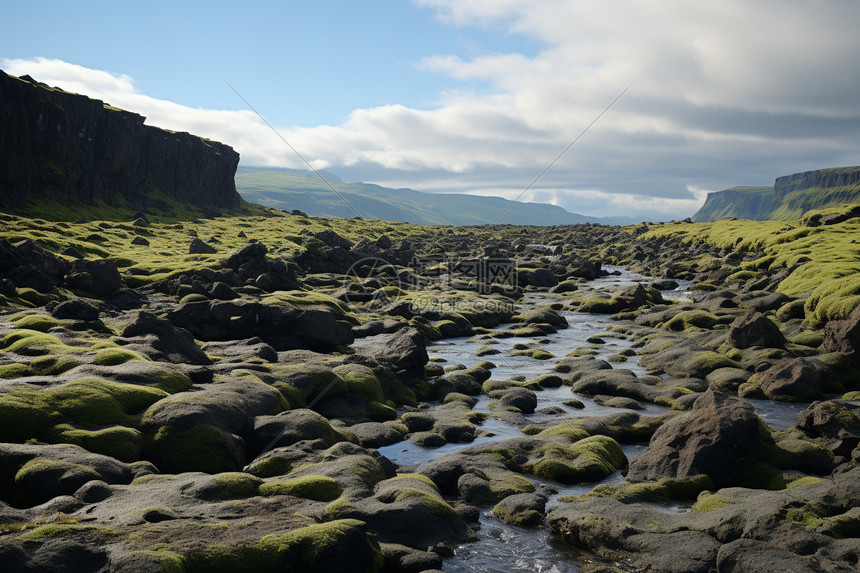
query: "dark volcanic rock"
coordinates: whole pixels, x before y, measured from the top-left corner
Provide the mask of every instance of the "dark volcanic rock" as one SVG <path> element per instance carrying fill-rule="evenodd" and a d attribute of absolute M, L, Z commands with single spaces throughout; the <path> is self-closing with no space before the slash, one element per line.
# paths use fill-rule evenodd
<path fill-rule="evenodd" d="M 69 288 L 85 291 L 97 296 L 107 296 L 117 291 L 125 286 L 114 261 L 108 259 L 94 260 L 83 259 L 73 262 L 69 273 L 64 281 Z"/>
<path fill-rule="evenodd" d="M 795 417 L 795 426 L 803 431 L 806 435 L 838 455 L 850 456 L 852 451 L 860 444 L 860 407 L 847 402 L 837 401 L 814 402 Z"/>
<path fill-rule="evenodd" d="M 738 398 L 710 388 L 695 403 L 691 411 L 667 421 L 655 433 L 651 440 L 649 449 L 631 464 L 627 480 L 634 481 L 658 480 L 666 477 L 679 478 L 705 474 L 719 487 L 737 484 L 742 477 L 749 459 L 756 453 L 758 446 L 758 419 L 752 406 Z"/>
<path fill-rule="evenodd" d="M 185 133 L 168 131 L 145 125 L 143 116 L 111 107 L 101 101 L 51 88 L 31 79 L 17 78 L 0 72 L 0 123 L 3 127 L 0 142 L 0 204 L 10 210 L 27 201 L 49 200 L 72 204 L 94 204 L 99 200 L 111 205 L 121 203 L 143 210 L 169 210 L 169 204 L 150 192 L 155 190 L 173 200 L 196 205 L 210 211 L 214 208 L 237 208 L 242 201 L 235 189 L 234 176 L 239 157 L 230 147 Z"/>
<path fill-rule="evenodd" d="M 82 299 L 72 299 L 58 304 L 50 311 L 53 317 L 61 319 L 68 319 L 90 321 L 98 319 L 100 311 L 96 306 Z"/>
<path fill-rule="evenodd" d="M 758 346 L 772 348 L 784 348 L 785 340 L 779 328 L 765 316 L 758 312 L 752 312 L 738 317 L 732 324 L 729 334 L 730 340 L 735 347 L 743 349 Z"/>
<path fill-rule="evenodd" d="M 809 401 L 820 397 L 822 393 L 819 385 L 822 378 L 821 365 L 813 361 L 801 358 L 787 358 L 778 361 L 766 370 L 757 374 L 756 381 L 766 396 L 772 399 L 790 401 Z"/>
<path fill-rule="evenodd" d="M 189 254 L 212 254 L 217 253 L 217 249 L 201 240 L 198 238 L 193 238 L 189 246 Z"/>
<path fill-rule="evenodd" d="M 13 244 L 5 240 L 0 240 L 0 277 L 8 279 L 17 287 L 30 287 L 42 292 L 47 292 L 61 283 L 69 268 L 69 263 L 46 251 L 34 241 L 28 240 L 21 241 Z M 0 197 L 2 197 L 2 189 L 0 189 Z M 0 201 L 4 205 L 8 204 Z"/>
<path fill-rule="evenodd" d="M 826 352 L 839 352 L 850 355 L 854 362 L 860 365 L 860 306 L 857 306 L 846 319 L 842 320 L 828 322 L 825 326 L 824 348 Z"/>
<path fill-rule="evenodd" d="M 316 309 L 300 309 L 288 306 L 274 306 L 253 302 L 236 300 L 231 301 L 194 302 L 182 304 L 168 314 L 168 319 L 175 325 L 188 330 L 199 340 L 210 341 L 221 341 L 252 338 L 257 336 L 278 350 L 301 348 L 328 351 L 339 345 L 350 345 L 353 341 L 349 323 L 338 319 L 334 313 Z"/>
<path fill-rule="evenodd" d="M 394 372 L 405 371 L 414 376 L 423 376 L 425 366 L 429 360 L 426 348 L 426 338 L 423 333 L 412 327 L 407 327 L 390 334 L 381 334 L 373 337 L 371 342 L 358 350 L 358 354 L 369 358 L 381 365 L 388 367 Z"/>
<path fill-rule="evenodd" d="M 156 339 L 151 342 L 151 346 L 156 352 L 153 358 L 173 362 L 182 362 L 201 365 L 212 364 L 205 353 L 197 346 L 191 333 L 184 329 L 178 328 L 166 320 L 158 317 L 150 312 L 143 311 L 138 313 L 133 322 L 122 331 L 122 337 L 133 337 L 145 335 L 154 335 Z"/>

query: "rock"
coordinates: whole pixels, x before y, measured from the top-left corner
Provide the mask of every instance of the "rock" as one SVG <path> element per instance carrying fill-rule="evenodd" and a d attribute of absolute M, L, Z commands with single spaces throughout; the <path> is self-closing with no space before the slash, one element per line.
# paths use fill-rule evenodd
<path fill-rule="evenodd" d="M 554 274 L 545 268 L 531 269 L 517 268 L 517 279 L 520 286 L 532 286 L 540 288 L 549 288 L 557 285 L 558 281 Z"/>
<path fill-rule="evenodd" d="M 661 280 L 656 280 L 651 283 L 651 286 L 656 289 L 662 291 L 673 290 L 679 288 L 679 283 L 673 280 L 669 279 L 663 279 Z"/>
<path fill-rule="evenodd" d="M 41 292 L 48 292 L 61 283 L 70 266 L 68 262 L 43 249 L 40 245 L 29 239 L 13 243 L 4 239 L 0 241 L 0 278 L 9 279 L 16 287 L 29 287 Z"/>
<path fill-rule="evenodd" d="M 229 285 L 219 281 L 214 283 L 209 291 L 209 296 L 214 299 L 227 301 L 236 299 L 239 296 Z"/>
<path fill-rule="evenodd" d="M 51 310 L 51 315 L 59 319 L 67 319 L 87 321 L 93 321 L 99 319 L 100 310 L 92 304 L 82 299 L 72 299 L 60 303 Z"/>
<path fill-rule="evenodd" d="M 533 413 L 537 405 L 537 396 L 534 392 L 525 388 L 515 387 L 510 390 L 505 392 L 499 400 L 498 405 L 499 408 L 514 408 L 525 414 Z"/>
<path fill-rule="evenodd" d="M 189 246 L 189 254 L 213 254 L 217 253 L 217 249 L 198 238 L 193 238 Z"/>
<path fill-rule="evenodd" d="M 787 572 L 798 573 L 816 573 L 821 571 L 812 560 L 765 542 L 752 539 L 739 539 L 721 546 L 718 552 L 716 561 L 718 570 L 722 573 L 744 573 L 754 571 L 758 573 L 783 573 Z"/>
<path fill-rule="evenodd" d="M 404 371 L 415 377 L 423 377 L 424 369 L 429 360 L 426 349 L 426 338 L 424 334 L 412 327 L 407 327 L 390 334 L 381 334 L 363 339 L 366 343 L 359 348 L 357 354 L 369 358 L 375 362 L 390 369 L 394 372 Z"/>
<path fill-rule="evenodd" d="M 257 416 L 254 420 L 254 427 L 253 431 L 255 451 L 258 452 L 291 445 L 301 441 L 323 439 L 329 446 L 344 440 L 343 436 L 331 426 L 327 419 L 313 410 L 305 409 L 295 409 L 282 412 L 278 414 Z"/>
<path fill-rule="evenodd" d="M 849 355 L 855 364 L 860 366 L 860 306 L 857 306 L 846 319 L 829 321 L 825 326 L 824 350 L 827 352 L 838 352 Z"/>
<path fill-rule="evenodd" d="M 259 362 L 261 359 L 267 362 L 274 363 L 278 361 L 278 355 L 276 350 L 271 346 L 263 341 L 259 337 L 246 340 L 240 340 L 221 342 L 210 342 L 204 345 L 203 351 L 208 355 L 212 355 L 227 361 L 239 363 L 246 362 Z"/>
<path fill-rule="evenodd" d="M 109 295 L 117 291 L 125 286 L 114 262 L 108 259 L 94 260 L 84 260 L 73 261 L 69 274 L 65 277 L 65 282 L 68 288 L 85 291 L 99 297 Z"/>
<path fill-rule="evenodd" d="M 94 480 L 86 483 L 77 490 L 74 494 L 75 498 L 84 503 L 98 503 L 110 497 L 112 493 L 110 486 L 105 482 L 101 480 Z"/>
<path fill-rule="evenodd" d="M 802 358 L 786 358 L 778 361 L 769 368 L 757 374 L 755 380 L 755 384 L 760 387 L 766 396 L 772 399 L 787 401 L 810 401 L 822 396 L 820 385 L 822 375 L 820 366 Z"/>
<path fill-rule="evenodd" d="M 345 249 L 350 249 L 353 245 L 353 243 L 347 239 L 339 235 L 335 232 L 331 230 L 326 230 L 313 234 L 313 236 L 327 246 L 332 248 L 339 247 Z"/>
<path fill-rule="evenodd" d="M 548 307 L 532 307 L 523 314 L 515 316 L 513 320 L 517 322 L 521 322 L 527 324 L 548 324 L 558 328 L 568 328 L 567 320 L 558 312 Z"/>
<path fill-rule="evenodd" d="M 330 311 L 314 308 L 299 309 L 288 304 L 269 305 L 241 300 L 229 301 L 209 301 L 184 303 L 168 313 L 168 319 L 175 325 L 188 330 L 199 340 L 210 341 L 224 341 L 258 337 L 279 351 L 300 348 L 308 348 L 313 350 L 330 351 L 337 347 L 351 344 L 353 340 L 349 323 L 340 320 L 340 315 Z"/>
<path fill-rule="evenodd" d="M 191 364 L 204 365 L 211 364 L 211 360 L 196 344 L 193 335 L 186 330 L 175 326 L 168 321 L 146 311 L 139 311 L 131 322 L 122 332 L 122 336 L 126 338 L 149 335 L 153 335 L 155 339 L 149 340 L 149 346 L 155 351 L 150 353 L 152 359 L 172 362 L 182 362 Z"/>
<path fill-rule="evenodd" d="M 79 446 L 67 444 L 55 445 L 0 444 L 0 498 L 22 507 L 29 507 L 49 500 L 58 495 L 72 495 L 85 484 L 94 480 L 102 480 L 108 483 L 129 483 L 133 477 L 131 467 L 110 457 L 89 452 Z"/>
<path fill-rule="evenodd" d="M 668 478 L 682 478 L 705 474 L 719 487 L 734 485 L 742 480 L 750 462 L 758 451 L 759 421 L 752 406 L 737 398 L 717 390 L 709 389 L 695 403 L 691 410 L 666 422 L 654 433 L 648 450 L 631 464 L 627 480 L 635 482 Z"/>
<path fill-rule="evenodd" d="M 493 514 L 503 522 L 512 525 L 516 525 L 530 527 L 538 526 L 544 523 L 544 515 L 547 498 L 542 495 L 535 493 L 525 493 L 508 496 L 501 500 L 493 509 Z"/>
<path fill-rule="evenodd" d="M 785 348 L 785 339 L 777 326 L 765 316 L 756 311 L 740 316 L 731 324 L 729 335 L 731 343 L 737 348 L 743 349 L 758 346 L 769 348 Z"/>
<path fill-rule="evenodd" d="M 850 457 L 852 452 L 860 443 L 860 407 L 854 404 L 834 400 L 830 401 L 815 402 L 795 416 L 795 425 L 808 437 L 838 455 Z"/>
<path fill-rule="evenodd" d="M 135 236 L 135 237 L 131 242 L 132 245 L 143 246 L 149 246 L 150 242 L 145 238 L 140 236 Z"/>
<path fill-rule="evenodd" d="M 402 441 L 405 434 L 389 423 L 371 422 L 367 422 L 350 426 L 346 431 L 352 434 L 361 446 L 371 448 L 377 448 L 390 445 Z"/>

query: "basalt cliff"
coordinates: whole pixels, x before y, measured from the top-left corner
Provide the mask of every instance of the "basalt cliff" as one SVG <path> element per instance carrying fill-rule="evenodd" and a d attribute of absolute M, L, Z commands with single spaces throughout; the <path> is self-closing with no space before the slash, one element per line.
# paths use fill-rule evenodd
<path fill-rule="evenodd" d="M 231 147 L 186 133 L 173 132 L 147 125 L 143 116 L 115 108 L 101 101 L 47 86 L 27 76 L 18 78 L 0 71 L 0 171 L 0 204 L 5 212 L 16 212 L 54 219 L 77 219 L 82 205 L 116 214 L 141 212 L 168 216 L 191 213 L 207 215 L 240 208 L 243 203 L 235 188 L 234 176 L 240 156 Z"/>

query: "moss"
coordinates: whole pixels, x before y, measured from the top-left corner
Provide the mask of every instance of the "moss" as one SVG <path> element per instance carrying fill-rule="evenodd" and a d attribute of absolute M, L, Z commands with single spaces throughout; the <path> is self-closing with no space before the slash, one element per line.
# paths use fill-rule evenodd
<path fill-rule="evenodd" d="M 627 483 L 616 485 L 598 485 L 592 491 L 578 499 L 584 499 L 590 497 L 609 497 L 626 502 L 636 501 L 643 502 L 668 503 L 694 499 L 702 492 L 713 488 L 713 483 L 707 475 L 699 475 L 687 478 L 666 478 L 657 482 Z"/>
<path fill-rule="evenodd" d="M 529 348 L 527 349 L 515 350 L 509 353 L 510 356 L 526 356 L 536 360 L 548 360 L 556 357 L 551 353 L 542 349 L 534 348 Z"/>
<path fill-rule="evenodd" d="M 567 447 L 551 444 L 545 446 L 541 453 L 545 458 L 532 467 L 532 473 L 540 477 L 563 483 L 576 483 L 600 480 L 627 466 L 626 457 L 616 441 L 606 436 L 596 435 L 581 440 Z"/>
<path fill-rule="evenodd" d="M 218 474 L 213 477 L 213 481 L 224 490 L 225 493 L 233 497 L 251 497 L 257 495 L 259 486 L 264 482 L 258 477 L 242 472 L 227 472 Z"/>
<path fill-rule="evenodd" d="M 795 487 L 803 486 L 808 485 L 813 485 L 821 482 L 823 480 L 821 478 L 812 476 L 807 476 L 802 478 L 797 479 L 786 484 L 786 489 L 791 489 Z"/>
<path fill-rule="evenodd" d="M 32 369 L 27 365 L 19 363 L 10 363 L 6 364 L 0 365 L 0 379 L 12 379 L 32 375 Z"/>
<path fill-rule="evenodd" d="M 355 392 L 362 395 L 370 401 L 385 402 L 386 398 L 380 381 L 369 367 L 357 364 L 345 364 L 334 369 L 334 373 L 342 379 L 346 384 L 346 390 L 350 392 Z"/>
<path fill-rule="evenodd" d="M 417 480 L 423 483 L 438 493 L 439 493 L 438 487 L 436 485 L 431 479 L 422 474 L 414 473 L 402 473 L 386 480 L 385 483 L 395 483 L 406 480 Z"/>
<path fill-rule="evenodd" d="M 172 473 L 179 473 L 185 471 L 200 471 L 208 473 L 218 473 L 222 468 L 224 462 L 223 457 L 223 451 L 224 439 L 221 431 L 214 427 L 203 423 L 199 423 L 186 430 L 179 430 L 166 426 L 159 428 L 155 435 L 145 443 L 144 452 L 145 457 L 154 462 L 161 471 Z"/>
<path fill-rule="evenodd" d="M 344 515 L 351 511 L 355 509 L 351 502 L 349 500 L 340 498 L 334 501 L 329 504 L 326 508 L 326 513 L 337 516 L 338 515 Z"/>
<path fill-rule="evenodd" d="M 166 392 L 150 387 L 108 381 L 95 378 L 84 378 L 70 382 L 59 388 L 41 392 L 43 398 L 59 412 L 80 423 L 97 426 L 118 423 L 128 420 L 132 411 L 140 411 L 168 395 Z"/>
<path fill-rule="evenodd" d="M 43 376 L 57 376 L 66 372 L 80 365 L 82 363 L 73 356 L 44 356 L 35 358 L 30 361 L 30 367 L 32 375 Z"/>
<path fill-rule="evenodd" d="M 132 485 L 144 485 L 151 482 L 156 482 L 175 481 L 178 479 L 175 475 L 165 474 L 149 474 L 135 478 L 132 482 Z"/>
<path fill-rule="evenodd" d="M 530 481 L 524 477 L 516 474 L 510 474 L 500 478 L 491 478 L 489 484 L 490 491 L 499 499 L 515 494 L 526 493 L 531 493 L 535 491 L 535 485 Z"/>
<path fill-rule="evenodd" d="M 368 403 L 366 410 L 366 416 L 371 420 L 379 422 L 390 420 L 395 420 L 397 417 L 397 413 L 395 409 L 391 407 L 376 401 L 372 401 Z"/>
<path fill-rule="evenodd" d="M 341 495 L 342 490 L 332 477 L 317 475 L 311 475 L 282 481 L 266 482 L 259 486 L 259 493 L 264 496 L 279 495 L 286 495 L 325 502 L 334 500 Z"/>
<path fill-rule="evenodd" d="M 15 475 L 14 480 L 16 483 L 25 481 L 39 473 L 48 471 L 67 472 L 73 471 L 82 474 L 89 474 L 93 480 L 103 479 L 100 473 L 87 466 L 70 462 L 39 457 L 30 460 L 20 467 Z"/>
<path fill-rule="evenodd" d="M 14 317 L 10 319 L 17 329 L 27 329 L 35 331 L 46 332 L 50 329 L 59 326 L 64 323 L 46 314 L 28 314 L 26 315 L 20 315 L 16 318 Z"/>
<path fill-rule="evenodd" d="M 815 513 L 809 510 L 805 510 L 797 508 L 793 508 L 786 511 L 785 519 L 790 522 L 807 527 L 817 527 L 823 523 L 823 519 Z"/>
<path fill-rule="evenodd" d="M 663 328 L 673 331 L 680 331 L 689 329 L 693 327 L 705 329 L 712 329 L 720 320 L 717 316 L 712 313 L 702 310 L 688 310 L 679 313 L 663 324 Z"/>
<path fill-rule="evenodd" d="M 699 499 L 691 510 L 695 513 L 701 513 L 713 511 L 737 502 L 731 499 L 718 494 L 707 494 L 699 498 Z"/>
<path fill-rule="evenodd" d="M 98 350 L 92 364 L 110 366 L 118 365 L 133 360 L 147 360 L 138 353 L 122 348 L 106 348 Z"/>
<path fill-rule="evenodd" d="M 75 353 L 85 353 L 88 348 L 65 345 L 59 338 L 50 334 L 28 329 L 14 329 L 5 336 L 2 346 L 6 351 L 28 356 L 39 356 L 49 354 L 57 355 Z"/>
<path fill-rule="evenodd" d="M 137 429 L 121 426 L 114 426 L 97 430 L 87 430 L 74 428 L 66 423 L 55 427 L 56 436 L 54 441 L 75 444 L 80 446 L 91 452 L 110 456 L 122 461 L 131 462 L 139 459 L 142 447 L 142 435 Z"/>
<path fill-rule="evenodd" d="M 264 478 L 285 475 L 292 470 L 292 464 L 285 458 L 277 456 L 272 456 L 254 463 L 254 471 L 256 475 Z"/>

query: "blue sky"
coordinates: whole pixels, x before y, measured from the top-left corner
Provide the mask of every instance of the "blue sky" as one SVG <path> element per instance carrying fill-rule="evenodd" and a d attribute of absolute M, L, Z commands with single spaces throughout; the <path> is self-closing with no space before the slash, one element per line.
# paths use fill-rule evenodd
<path fill-rule="evenodd" d="M 19 2 L 5 7 L 0 26 L 0 67 L 15 75 L 26 75 L 145 115 L 149 124 L 218 139 L 239 150 L 244 165 L 304 166 L 223 82 L 227 80 L 316 167 L 328 169 L 343 178 L 434 192 L 463 192 L 514 197 L 635 78 L 635 86 L 522 199 L 549 202 L 590 215 L 628 215 L 650 220 L 679 218 L 693 214 L 708 192 L 735 185 L 768 185 L 779 175 L 823 167 L 860 164 L 860 39 L 854 29 L 860 18 L 860 2 L 841 0 L 724 0 L 718 3 L 660 0 L 406 0 L 367 2 L 150 2 L 142 4 L 94 2 Z"/>

